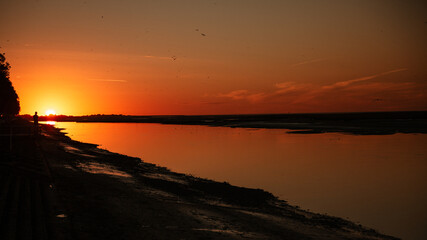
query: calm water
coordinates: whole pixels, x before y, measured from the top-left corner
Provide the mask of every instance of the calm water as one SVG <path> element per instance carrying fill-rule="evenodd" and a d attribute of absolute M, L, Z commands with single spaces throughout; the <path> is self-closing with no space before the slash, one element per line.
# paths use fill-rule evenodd
<path fill-rule="evenodd" d="M 384 233 L 407 239 L 427 239 L 427 135 L 417 134 L 398 134 L 386 136 L 358 136 L 339 134 L 310 134 L 306 135 L 286 134 L 286 130 L 250 129 L 238 129 L 218 127 L 125 123 L 56 123 L 56 127 L 65 128 L 73 139 L 98 144 L 111 151 L 141 158 L 145 161 L 167 167 L 172 170 L 242 186 L 265 189 L 294 205 L 317 212 L 343 217 L 376 229 Z"/>

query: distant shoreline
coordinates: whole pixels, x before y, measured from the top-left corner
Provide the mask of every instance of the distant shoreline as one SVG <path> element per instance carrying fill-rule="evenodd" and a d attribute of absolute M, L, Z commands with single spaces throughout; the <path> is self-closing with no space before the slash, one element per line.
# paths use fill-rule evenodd
<path fill-rule="evenodd" d="M 427 111 L 410 111 L 406 112 L 382 112 L 348 113 L 320 113 L 298 114 L 253 114 L 231 115 L 196 115 L 142 116 L 120 115 L 105 115 L 71 116 L 60 115 L 48 116 L 40 116 L 39 121 L 77 122 L 92 123 L 92 122 L 127 123 L 154 123 L 184 125 L 198 125 L 240 128 L 289 129 L 288 133 L 305 134 L 310 134 L 331 132 L 362 135 L 388 135 L 398 133 L 427 133 Z M 31 120 L 33 116 L 27 115 L 21 115 L 24 119 Z"/>

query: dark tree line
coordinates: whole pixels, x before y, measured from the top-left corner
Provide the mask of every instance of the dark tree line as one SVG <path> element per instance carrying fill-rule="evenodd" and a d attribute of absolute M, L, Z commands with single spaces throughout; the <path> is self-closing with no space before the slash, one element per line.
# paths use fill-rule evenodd
<path fill-rule="evenodd" d="M 11 115 L 16 115 L 20 112 L 20 107 L 19 98 L 9 78 L 10 65 L 5 58 L 4 53 L 0 53 L 0 116 Z"/>

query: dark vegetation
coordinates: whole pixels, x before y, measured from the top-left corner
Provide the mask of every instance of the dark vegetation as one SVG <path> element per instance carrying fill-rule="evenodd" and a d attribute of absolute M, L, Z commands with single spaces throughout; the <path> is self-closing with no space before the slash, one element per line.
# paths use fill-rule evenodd
<path fill-rule="evenodd" d="M 9 78 L 10 65 L 5 58 L 4 53 L 0 53 L 0 117 L 9 116 L 13 116 L 18 114 L 20 110 L 19 98 Z"/>

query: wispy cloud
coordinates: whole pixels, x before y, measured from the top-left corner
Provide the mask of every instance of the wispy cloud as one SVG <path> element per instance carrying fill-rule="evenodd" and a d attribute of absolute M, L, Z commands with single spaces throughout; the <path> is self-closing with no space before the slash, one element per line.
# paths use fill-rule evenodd
<path fill-rule="evenodd" d="M 218 94 L 218 97 L 222 97 L 231 98 L 237 100 L 246 98 L 249 92 L 250 91 L 246 90 L 242 89 L 243 90 L 235 90 L 228 93 L 223 94 L 223 93 Z"/>
<path fill-rule="evenodd" d="M 273 98 L 277 96 L 286 94 L 288 93 L 300 91 L 302 89 L 306 88 L 306 85 L 302 84 L 297 84 L 293 82 L 281 82 L 283 83 L 278 83 L 275 85 L 275 89 L 271 91 L 257 92 L 250 92 L 252 91 L 241 89 L 243 90 L 235 90 L 228 93 L 222 93 L 217 95 L 217 97 L 228 98 L 230 98 L 234 100 L 246 100 L 252 102 L 259 102 L 269 98 Z"/>
<path fill-rule="evenodd" d="M 342 81 L 327 85 L 320 85 L 292 82 L 292 81 L 277 83 L 270 90 L 264 91 L 251 91 L 242 89 L 216 95 L 218 97 L 227 98 L 238 101 L 247 101 L 253 103 L 285 103 L 288 105 L 316 105 L 327 102 L 331 104 L 338 99 L 350 99 L 354 102 L 360 101 L 356 98 L 365 99 L 369 98 L 372 103 L 372 96 L 382 97 L 396 95 L 407 95 L 411 92 L 413 93 L 417 92 L 416 88 L 414 83 L 406 82 L 389 82 L 369 81 L 383 76 L 408 70 L 405 68 L 400 68 L 389 71 L 353 79 Z"/>
<path fill-rule="evenodd" d="M 315 98 L 321 98 L 327 96 L 325 95 L 331 96 L 335 95 L 339 95 L 339 91 L 354 91 L 358 88 L 353 84 L 361 82 L 364 82 L 383 76 L 407 70 L 407 68 L 400 68 L 389 71 L 380 73 L 353 79 L 337 82 L 329 85 L 325 85 L 320 87 L 313 87 L 313 89 L 303 94 L 294 100 L 293 103 L 297 103 L 306 102 L 311 100 Z M 381 86 L 385 84 L 380 84 Z M 363 85 L 367 85 L 366 83 Z"/>
<path fill-rule="evenodd" d="M 307 84 L 300 84 L 293 82 L 284 82 L 280 83 L 276 83 L 275 85 L 276 89 L 274 92 L 274 94 L 283 94 L 291 92 L 298 91 L 302 89 L 307 87 Z"/>
<path fill-rule="evenodd" d="M 397 69 L 389 71 L 376 74 L 359 78 L 343 81 L 335 83 L 331 85 L 325 86 L 323 86 L 324 89 L 340 87 L 344 87 L 351 84 L 358 82 L 366 81 L 369 80 L 382 76 L 387 75 L 398 72 L 405 71 L 408 69 L 406 68 L 400 68 L 398 69 Z"/>
<path fill-rule="evenodd" d="M 203 104 L 216 105 L 226 104 L 228 102 L 224 101 L 202 101 L 201 103 Z"/>
<path fill-rule="evenodd" d="M 318 59 L 313 59 L 305 61 L 299 62 L 300 63 L 291 64 L 290 67 L 294 67 L 308 64 L 318 62 L 324 61 L 330 59 L 328 58 L 316 58 Z"/>
<path fill-rule="evenodd" d="M 223 94 L 223 93 L 218 94 L 217 97 L 228 98 L 230 98 L 234 100 L 247 100 L 253 102 L 259 101 L 263 99 L 265 96 L 265 92 L 253 93 L 248 90 L 243 89 L 241 90 L 235 90 L 228 93 Z"/>
<path fill-rule="evenodd" d="M 90 78 L 92 79 L 88 79 L 92 81 L 109 82 L 127 82 L 127 80 L 117 79 L 100 79 L 96 78 L 96 79 L 94 78 Z"/>

